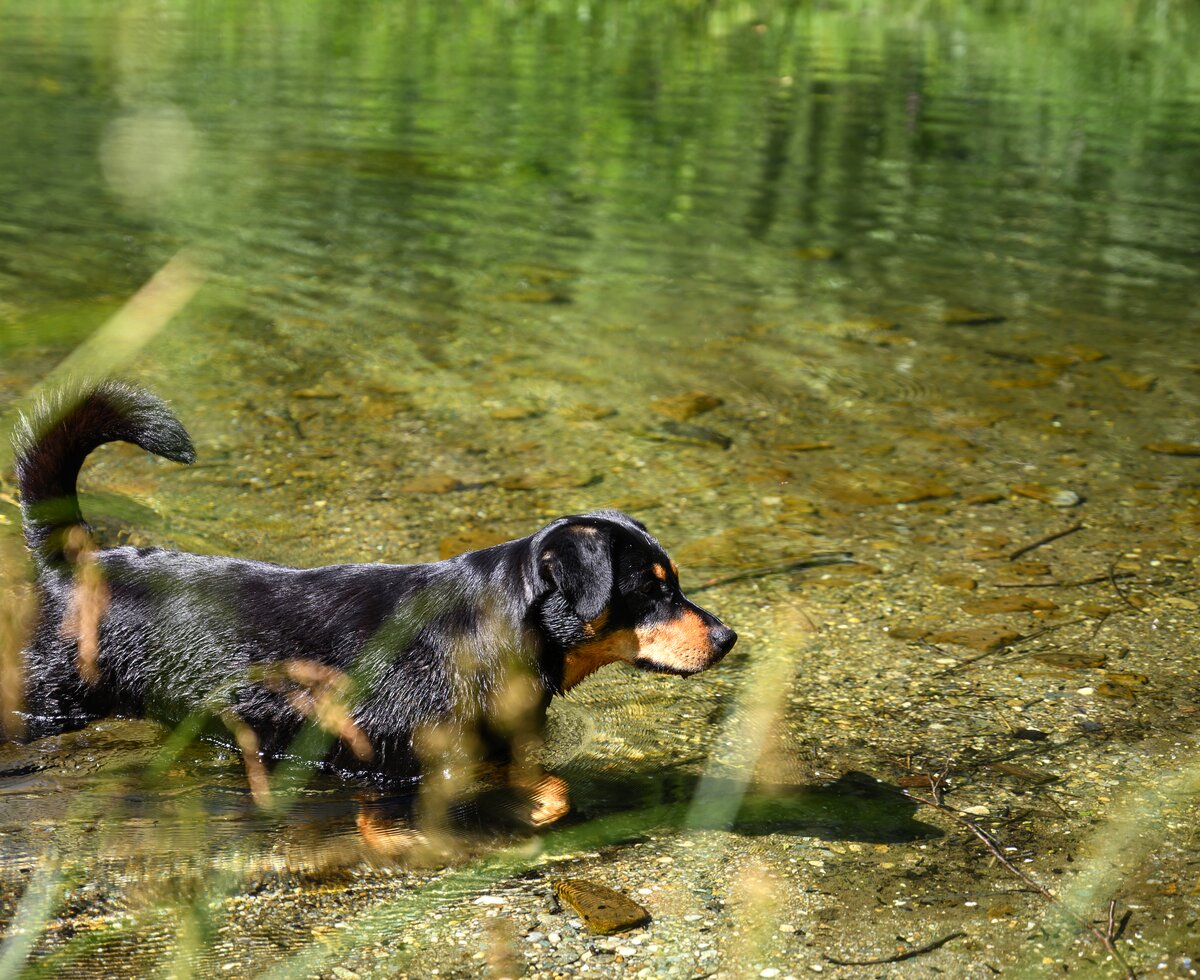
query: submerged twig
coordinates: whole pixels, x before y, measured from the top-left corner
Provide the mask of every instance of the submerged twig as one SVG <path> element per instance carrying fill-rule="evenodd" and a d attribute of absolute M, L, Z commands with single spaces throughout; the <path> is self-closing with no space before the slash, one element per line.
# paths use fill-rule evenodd
<path fill-rule="evenodd" d="M 852 556 L 849 552 L 833 552 L 812 555 L 802 559 L 796 559 L 748 570 L 728 576 L 708 580 L 688 590 L 693 593 L 738 581 L 760 578 L 806 568 L 838 564 L 856 564 Z"/>
<path fill-rule="evenodd" d="M 938 949 L 954 939 L 966 936 L 965 932 L 957 931 L 930 942 L 922 946 L 887 957 L 875 959 L 859 960 L 842 960 L 825 955 L 825 960 L 835 965 L 846 966 L 859 966 L 889 964 L 913 958 Z"/>
<path fill-rule="evenodd" d="M 1117 576 L 1115 573 L 1115 561 L 1108 568 L 1107 578 L 1114 591 L 1121 600 L 1140 614 L 1145 615 L 1145 610 L 1140 607 L 1131 600 L 1128 595 L 1117 583 Z"/>
<path fill-rule="evenodd" d="M 972 665 L 988 657 L 996 655 L 1002 652 L 1060 629 L 1086 622 L 1086 619 L 1076 619 L 1061 623 L 1045 626 L 1031 633 L 1017 637 L 1009 642 L 964 659 L 933 674 L 933 677 L 945 676 Z M 921 642 L 942 654 L 946 652 L 922 639 Z"/>
<path fill-rule="evenodd" d="M 1045 545 L 1081 530 L 1086 526 L 1082 523 L 1077 523 L 1066 529 L 1047 535 L 1017 549 L 1008 555 L 1009 561 L 1014 561 L 1027 554 Z"/>
<path fill-rule="evenodd" d="M 942 813 L 969 831 L 984 844 L 996 862 L 1006 870 L 1053 905 L 1059 908 L 1079 926 L 1089 932 L 1100 942 L 1121 968 L 1127 980 L 1136 980 L 1136 975 L 1115 945 L 1118 929 L 1114 921 L 1116 900 L 1110 900 L 1107 927 L 1102 930 L 1061 900 L 1058 896 L 1013 863 L 1004 853 L 995 839 L 966 814 L 944 802 L 944 782 L 949 769 L 949 761 L 941 773 L 929 777 L 932 798 L 920 796 L 903 789 L 899 793 L 913 802 L 930 807 Z M 1121 920 L 1121 930 L 1128 918 L 1128 912 Z"/>
<path fill-rule="evenodd" d="M 1123 579 L 1137 577 L 1131 571 L 1126 573 L 1097 575 L 1086 579 L 1064 582 L 1057 581 L 1037 583 L 1029 582 L 1001 583 L 995 583 L 996 588 L 1017 588 L 1021 589 L 1042 588 L 1071 588 L 1110 582 L 1114 579 Z"/>

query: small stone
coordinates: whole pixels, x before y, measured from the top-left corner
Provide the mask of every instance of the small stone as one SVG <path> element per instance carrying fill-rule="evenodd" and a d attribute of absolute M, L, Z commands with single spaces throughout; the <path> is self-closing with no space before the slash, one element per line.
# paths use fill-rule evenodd
<path fill-rule="evenodd" d="M 974 805 L 963 808 L 963 812 L 975 816 L 990 816 L 990 810 L 987 806 L 981 805 Z"/>
<path fill-rule="evenodd" d="M 760 971 L 759 977 L 770 978 L 778 977 L 781 972 L 778 968 L 769 967 Z"/>
<path fill-rule="evenodd" d="M 546 938 L 544 933 L 537 931 L 533 931 L 528 933 L 525 937 L 527 941 L 536 943 L 541 941 Z"/>
<path fill-rule="evenodd" d="M 484 895 L 474 899 L 474 904 L 489 906 L 505 905 L 507 901 L 504 897 L 491 895 Z"/>
<path fill-rule="evenodd" d="M 657 399 L 651 402 L 651 407 L 657 412 L 677 421 L 684 422 L 698 415 L 711 411 L 725 403 L 722 398 L 702 392 L 693 391 L 674 396 Z"/>
<path fill-rule="evenodd" d="M 643 925 L 651 919 L 649 911 L 621 893 L 606 886 L 582 879 L 560 879 L 552 882 L 553 892 L 559 901 L 575 910 L 586 922 L 592 931 L 606 935 Z"/>

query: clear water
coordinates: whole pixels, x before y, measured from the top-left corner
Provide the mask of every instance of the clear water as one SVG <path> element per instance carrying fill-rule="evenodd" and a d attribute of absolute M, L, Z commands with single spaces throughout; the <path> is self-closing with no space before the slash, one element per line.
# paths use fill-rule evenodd
<path fill-rule="evenodd" d="M 728 740 L 765 665 L 807 648 L 811 617 L 828 632 L 824 647 L 786 678 L 781 781 L 800 784 L 821 776 L 795 761 L 815 736 L 814 705 L 838 705 L 840 676 L 875 677 L 849 719 L 849 744 L 901 752 L 927 735 L 920 720 L 882 732 L 870 703 L 900 703 L 919 654 L 888 645 L 885 627 L 942 617 L 939 574 L 981 574 L 971 550 L 1012 549 L 1077 520 L 1088 523 L 1054 572 L 1080 579 L 1133 552 L 1172 564 L 1179 597 L 1193 587 L 1197 543 L 1196 460 L 1144 447 L 1200 443 L 1200 24 L 1186 3 L 858 4 L 809 6 L 589 4 L 292 5 L 0 3 L 0 409 L 12 410 L 161 267 L 182 255 L 201 284 L 194 298 L 137 345 L 102 344 L 94 362 L 168 394 L 193 433 L 201 461 L 187 472 L 109 447 L 87 469 L 88 511 L 109 537 L 309 565 L 350 560 L 428 561 L 485 539 L 521 536 L 558 514 L 613 505 L 639 515 L 679 559 L 687 586 L 781 565 L 822 551 L 852 551 L 867 572 L 785 572 L 718 585 L 703 596 L 744 638 L 726 666 L 687 685 L 623 673 L 590 682 L 560 715 L 562 763 L 575 766 L 583 818 L 611 812 L 612 780 L 640 767 L 637 798 L 685 799 L 709 759 L 754 768 Z M 50 771 L 7 777 L 2 864 L 15 899 L 23 871 L 87 838 L 88 823 L 110 830 L 82 876 L 199 875 L 223 848 L 304 855 L 291 837 L 353 835 L 343 790 L 323 785 L 284 830 L 255 816 L 237 759 L 199 748 L 175 769 L 186 804 L 148 797 L 103 821 L 110 785 L 85 775 L 108 764 L 127 774 L 160 743 L 154 728 L 110 723 L 76 742 L 11 751 L 14 768 L 48 752 Z M 141 858 L 120 864 L 139 810 L 166 809 Z M 722 403 L 680 423 L 654 403 L 695 391 Z M 1030 484 L 1077 493 L 1086 503 L 1068 514 L 1010 489 Z M 134 970 L 169 950 L 168 932 L 126 955 Z M 12 483 L 0 483 L 0 532 L 16 532 Z M 1194 667 L 1175 660 L 1153 683 L 1195 685 Z M 255 962 L 273 962 L 307 941 L 291 935 Z M 1124 640 L 1152 662 L 1152 641 L 1136 630 Z M 69 816 L 75 789 L 102 802 Z"/>

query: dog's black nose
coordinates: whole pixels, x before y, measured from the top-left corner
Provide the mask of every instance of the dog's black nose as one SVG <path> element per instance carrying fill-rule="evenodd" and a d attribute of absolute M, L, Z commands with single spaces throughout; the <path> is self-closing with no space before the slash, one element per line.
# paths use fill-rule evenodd
<path fill-rule="evenodd" d="M 723 625 L 712 628 L 711 637 L 714 646 L 718 652 L 717 660 L 723 657 L 732 649 L 736 642 L 737 638 L 736 632 Z"/>

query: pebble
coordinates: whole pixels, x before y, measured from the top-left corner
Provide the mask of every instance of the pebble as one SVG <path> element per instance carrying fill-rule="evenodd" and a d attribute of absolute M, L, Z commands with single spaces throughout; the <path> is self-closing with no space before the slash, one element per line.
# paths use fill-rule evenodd
<path fill-rule="evenodd" d="M 1067 508 L 1075 506 L 1082 502 L 1082 497 L 1073 490 L 1048 488 L 1037 484 L 1017 484 L 1010 486 L 1010 491 L 1015 495 L 1040 501 L 1056 507 Z"/>

